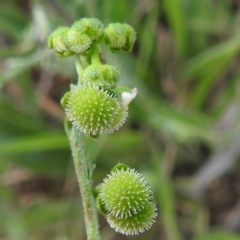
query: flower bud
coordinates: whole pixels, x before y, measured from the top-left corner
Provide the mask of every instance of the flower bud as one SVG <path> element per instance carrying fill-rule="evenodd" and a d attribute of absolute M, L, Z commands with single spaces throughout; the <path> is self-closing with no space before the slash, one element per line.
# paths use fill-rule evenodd
<path fill-rule="evenodd" d="M 107 89 L 115 88 L 119 79 L 119 73 L 113 66 L 107 65 L 97 64 L 93 64 L 89 66 L 84 70 L 82 78 L 83 82 L 87 82 L 103 87 Z"/>
<path fill-rule="evenodd" d="M 105 34 L 105 38 L 104 39 L 106 44 L 109 45 L 110 48 L 113 52 L 121 50 L 130 51 L 131 51 L 135 42 L 136 38 L 136 33 L 134 29 L 129 25 L 127 24 L 116 23 L 112 23 L 107 26 L 108 27 L 104 30 Z"/>
<path fill-rule="evenodd" d="M 93 42 L 100 42 L 103 36 L 103 25 L 101 21 L 95 18 L 83 18 L 74 23 L 71 28 L 79 32 L 80 33 L 88 35 Z"/>
<path fill-rule="evenodd" d="M 50 48 L 54 48 L 58 55 L 61 56 L 69 56 L 73 54 L 68 47 L 66 41 L 66 37 L 69 30 L 69 28 L 67 27 L 59 27 L 49 36 L 48 41 L 48 47 Z"/>
<path fill-rule="evenodd" d="M 124 106 L 121 99 L 112 94 L 108 91 L 95 85 L 89 84 L 82 84 L 84 85 L 79 85 L 74 88 L 68 93 L 67 97 L 63 97 L 63 101 L 67 117 L 80 131 L 88 135 L 95 137 L 101 134 L 111 133 L 119 129 L 125 121 L 127 116 L 127 110 Z"/>
<path fill-rule="evenodd" d="M 103 34 L 103 27 L 102 23 L 98 19 L 92 18 L 83 18 L 78 21 L 75 22 L 71 27 L 66 37 L 67 46 L 68 46 L 70 50 L 76 53 L 80 53 L 81 54 L 89 50 L 92 44 L 96 42 L 100 42 L 102 38 Z"/>
<path fill-rule="evenodd" d="M 76 53 L 83 53 L 89 49 L 92 43 L 92 42 L 89 36 L 85 34 L 82 34 L 77 31 L 73 29 L 70 29 L 68 32 L 66 40 L 67 41 L 67 45 L 71 51 L 72 51 Z"/>

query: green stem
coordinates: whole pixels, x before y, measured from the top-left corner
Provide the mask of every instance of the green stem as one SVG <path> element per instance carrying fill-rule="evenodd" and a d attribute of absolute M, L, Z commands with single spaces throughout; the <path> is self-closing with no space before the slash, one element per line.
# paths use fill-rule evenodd
<path fill-rule="evenodd" d="M 101 62 L 99 54 L 98 46 L 95 44 L 92 46 L 91 57 L 91 63 L 94 64 L 101 64 Z"/>
<path fill-rule="evenodd" d="M 76 54 L 75 59 L 75 65 L 78 76 L 78 83 L 80 83 L 83 71 L 89 64 L 89 63 L 86 57 L 81 55 L 82 54 Z"/>
<path fill-rule="evenodd" d="M 65 124 L 65 129 L 68 136 L 72 152 L 76 174 L 81 194 L 82 198 L 83 206 L 84 210 L 85 220 L 87 235 L 87 240 L 100 240 L 100 235 L 97 216 L 97 211 L 93 194 L 92 185 L 92 170 L 93 168 L 91 163 L 87 161 L 84 151 L 84 145 L 81 133 L 73 126 L 69 127 L 67 121 Z"/>
<path fill-rule="evenodd" d="M 82 75 L 83 69 L 84 71 L 83 65 L 81 60 L 81 56 L 76 54 L 75 65 L 78 76 L 78 80 L 80 83 L 80 79 Z"/>

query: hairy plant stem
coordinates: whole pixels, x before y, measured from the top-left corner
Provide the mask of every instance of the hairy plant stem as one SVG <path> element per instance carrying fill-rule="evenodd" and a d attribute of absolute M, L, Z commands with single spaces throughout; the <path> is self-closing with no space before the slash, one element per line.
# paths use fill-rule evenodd
<path fill-rule="evenodd" d="M 82 136 L 81 132 L 77 130 L 74 126 L 69 126 L 69 122 L 65 121 L 65 128 L 71 147 L 75 170 L 80 190 L 81 194 L 84 211 L 86 228 L 87 236 L 87 240 L 100 240 L 100 235 L 97 216 L 97 211 L 93 194 L 92 185 L 92 175 L 93 167 L 91 163 L 87 161 L 84 151 L 84 145 Z"/>
<path fill-rule="evenodd" d="M 92 46 L 92 48 L 91 63 L 94 64 L 101 64 L 101 62 L 99 54 L 98 46 L 95 44 Z"/>
<path fill-rule="evenodd" d="M 88 61 L 86 56 L 82 56 L 81 54 L 76 54 L 75 59 L 75 65 L 78 76 L 78 83 L 80 83 L 83 71 L 90 63 Z"/>

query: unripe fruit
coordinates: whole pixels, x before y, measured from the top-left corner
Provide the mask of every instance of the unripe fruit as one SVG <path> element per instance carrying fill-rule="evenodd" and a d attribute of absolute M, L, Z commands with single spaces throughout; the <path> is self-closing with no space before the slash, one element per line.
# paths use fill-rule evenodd
<path fill-rule="evenodd" d="M 119 73 L 113 66 L 105 64 L 106 65 L 98 64 L 92 64 L 85 69 L 82 76 L 83 82 L 87 82 L 103 87 L 108 89 L 115 88 L 119 79 Z"/>
<path fill-rule="evenodd" d="M 115 96 L 102 88 L 98 86 L 90 84 L 82 84 L 84 85 L 79 85 L 72 89 L 64 99 L 63 101 L 67 117 L 80 131 L 88 135 L 94 136 L 98 136 L 100 134 L 111 133 L 119 129 L 125 121 L 127 116 L 127 110 L 124 106 L 120 97 L 120 99 Z"/>
<path fill-rule="evenodd" d="M 83 53 L 89 49 L 92 43 L 92 42 L 89 36 L 85 34 L 82 34 L 77 31 L 73 29 L 70 29 L 68 32 L 66 39 L 67 45 L 71 51 L 75 52 L 76 53 Z"/>
<path fill-rule="evenodd" d="M 80 54 L 78 53 L 82 54 L 84 53 L 90 49 L 93 43 L 97 43 L 100 42 L 103 36 L 103 27 L 102 23 L 98 19 L 92 18 L 83 18 L 74 23 L 69 30 L 66 37 L 66 43 L 69 49 L 74 52 Z"/>
<path fill-rule="evenodd" d="M 48 41 L 48 47 L 50 48 L 54 48 L 57 54 L 62 57 L 66 56 L 70 56 L 70 55 L 74 54 L 68 47 L 68 45 L 66 41 L 66 37 L 68 33 L 69 29 L 68 27 L 62 27 L 64 26 L 60 27 L 59 27 L 49 36 Z"/>
<path fill-rule="evenodd" d="M 107 220 L 110 226 L 116 230 L 116 231 L 126 235 L 136 235 L 145 231 L 149 229 L 155 221 L 154 219 L 155 219 L 157 215 L 156 210 L 157 210 L 155 204 L 149 204 L 145 206 L 145 209 L 140 212 L 125 219 L 117 218 L 116 217 L 111 215 L 107 215 Z"/>
<path fill-rule="evenodd" d="M 118 170 L 109 174 L 107 178 L 105 178 L 101 188 L 99 195 L 105 205 L 105 207 L 110 214 L 118 218 L 126 218 L 131 216 L 143 210 L 148 203 L 153 200 L 152 192 L 150 188 L 145 180 L 142 175 L 138 173 L 133 169 L 128 168 L 127 170 L 121 169 L 123 170 Z"/>
<path fill-rule="evenodd" d="M 80 33 L 88 35 L 93 42 L 98 42 L 102 39 L 103 33 L 103 25 L 101 21 L 95 18 L 83 18 L 79 20 L 73 23 L 73 24 L 71 27 L 71 29 L 73 29 L 79 32 Z"/>
<path fill-rule="evenodd" d="M 110 49 L 114 52 L 115 51 L 123 50 L 127 51 L 131 51 L 135 42 L 136 38 L 136 33 L 134 29 L 129 25 L 127 24 L 116 23 L 112 23 L 107 26 L 108 27 L 104 30 L 105 34 L 105 38 L 104 39 L 106 44 L 109 45 Z"/>
<path fill-rule="evenodd" d="M 154 222 L 157 215 L 156 210 L 156 206 L 153 198 L 153 194 L 149 186 L 144 178 L 141 174 L 130 168 L 124 164 L 117 164 L 113 169 L 109 175 L 105 178 L 103 183 L 98 186 L 97 206 L 99 210 L 106 218 L 111 227 L 117 231 L 124 234 L 128 235 L 132 235 L 137 234 L 143 232 L 151 227 Z"/>

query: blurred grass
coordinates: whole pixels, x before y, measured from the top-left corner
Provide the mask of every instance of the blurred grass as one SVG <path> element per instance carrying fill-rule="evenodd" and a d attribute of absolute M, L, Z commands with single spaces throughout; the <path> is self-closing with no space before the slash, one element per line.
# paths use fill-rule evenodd
<path fill-rule="evenodd" d="M 210 194 L 197 198 L 189 193 L 189 189 L 194 189 L 194 179 L 211 156 L 232 143 L 239 131 L 239 62 L 240 40 L 239 26 L 240 6 L 237 1 L 187 0 L 132 0 L 112 1 L 108 0 L 96 1 L 58 0 L 48 1 L 36 0 L 32 1 L 11 0 L 1 3 L 0 14 L 0 167 L 0 239 L 18 240 L 63 239 L 85 239 L 82 212 L 67 140 L 63 128 L 63 111 L 58 102 L 76 76 L 72 59 L 58 59 L 46 46 L 48 36 L 58 25 L 69 25 L 75 20 L 81 17 L 99 17 L 105 25 L 112 21 L 126 22 L 133 25 L 137 32 L 138 39 L 132 54 L 113 54 L 102 45 L 103 55 L 107 62 L 117 67 L 121 74 L 120 84 L 138 88 L 138 96 L 130 106 L 128 121 L 118 133 L 108 136 L 104 136 L 95 143 L 86 137 L 87 154 L 90 160 L 96 162 L 96 168 L 94 172 L 94 183 L 99 184 L 115 163 L 124 162 L 142 172 L 154 188 L 155 196 L 158 202 L 159 217 L 152 229 L 141 235 L 127 238 L 114 232 L 100 216 L 100 222 L 103 239 L 152 239 L 175 240 L 184 239 L 203 240 L 240 239 L 240 218 L 235 227 L 225 223 L 237 208 L 239 189 L 236 185 L 240 183 L 238 154 L 225 159 L 233 159 L 232 169 L 222 170 L 224 176 L 217 175 L 214 181 L 203 188 Z M 227 195 L 229 187 L 232 193 Z"/>

